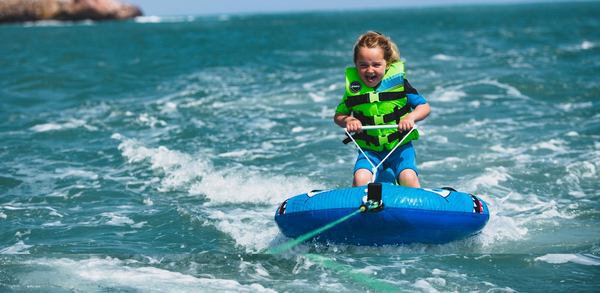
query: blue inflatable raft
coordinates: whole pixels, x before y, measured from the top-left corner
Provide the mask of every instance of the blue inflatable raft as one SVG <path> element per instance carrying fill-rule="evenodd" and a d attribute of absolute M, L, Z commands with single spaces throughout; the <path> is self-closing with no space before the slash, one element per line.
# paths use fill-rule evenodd
<path fill-rule="evenodd" d="M 440 244 L 466 238 L 480 232 L 489 220 L 489 212 L 487 204 L 479 198 L 471 194 L 456 191 L 450 188 L 433 189 L 409 188 L 386 183 L 378 186 L 381 207 L 357 214 L 314 237 L 315 241 L 321 242 L 360 245 L 387 245 L 413 243 L 423 243 Z M 328 224 L 357 211 L 367 200 L 367 186 L 322 191 L 314 191 L 289 198 L 278 207 L 275 216 L 275 220 L 281 231 L 287 237 L 295 238 Z"/>

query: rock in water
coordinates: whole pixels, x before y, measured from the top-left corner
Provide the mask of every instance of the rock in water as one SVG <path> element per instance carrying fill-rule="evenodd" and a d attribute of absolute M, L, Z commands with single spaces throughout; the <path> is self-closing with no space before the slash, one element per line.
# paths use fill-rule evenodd
<path fill-rule="evenodd" d="M 117 0 L 0 0 L 0 23 L 13 22 L 19 22 L 45 20 L 66 20 L 75 21 L 88 19 L 93 20 L 127 19 L 143 15 L 141 9 L 136 6 L 123 3 Z"/>

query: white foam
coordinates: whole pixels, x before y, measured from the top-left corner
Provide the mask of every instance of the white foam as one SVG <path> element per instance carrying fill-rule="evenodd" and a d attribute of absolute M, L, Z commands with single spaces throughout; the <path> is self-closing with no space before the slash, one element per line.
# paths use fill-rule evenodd
<path fill-rule="evenodd" d="M 570 209 L 566 209 L 563 205 L 554 200 L 541 199 L 535 194 L 522 194 L 512 191 L 507 195 L 501 198 L 498 193 L 493 196 L 481 196 L 488 204 L 490 211 L 490 220 L 478 238 L 484 249 L 489 249 L 507 242 L 516 241 L 526 238 L 529 232 L 528 226 L 536 226 L 545 224 L 560 225 L 559 220 L 570 220 L 574 219 L 576 215 Z M 504 189 L 498 185 L 495 189 L 499 192 Z"/>
<path fill-rule="evenodd" d="M 568 194 L 576 198 L 582 198 L 587 196 L 581 186 L 582 181 L 584 182 L 598 180 L 598 169 L 600 169 L 600 159 L 599 161 L 600 154 L 594 152 L 587 158 L 591 161 L 585 161 L 583 160 L 570 163 L 566 166 L 567 175 L 556 180 L 556 184 L 567 186 L 569 190 Z"/>
<path fill-rule="evenodd" d="M 523 95 L 518 89 L 508 84 L 505 84 L 498 81 L 487 78 L 481 80 L 455 85 L 436 86 L 435 91 L 431 93 L 430 98 L 432 101 L 447 102 L 456 102 L 469 95 L 465 90 L 472 86 L 481 85 L 487 85 L 499 88 L 505 90 L 507 96 L 523 98 L 527 98 L 527 96 Z M 489 95 L 484 94 L 483 96 L 488 98 L 495 99 L 503 98 L 502 95 Z M 480 106 L 477 103 L 476 106 Z"/>
<path fill-rule="evenodd" d="M 443 144 L 448 143 L 448 139 L 446 136 L 438 135 L 434 135 L 436 136 L 431 136 L 426 139 L 429 141 L 430 141 L 434 142 L 438 144 Z M 421 135 L 421 131 L 422 127 L 419 128 L 420 133 Z"/>
<path fill-rule="evenodd" d="M 531 149 L 534 150 L 546 149 L 557 153 L 562 154 L 567 152 L 566 142 L 564 140 L 558 139 L 550 139 L 549 141 L 545 141 L 537 143 L 531 146 Z"/>
<path fill-rule="evenodd" d="M 512 85 L 502 83 L 496 80 L 489 79 L 485 79 L 473 83 L 473 85 L 477 85 L 482 84 L 494 86 L 505 90 L 507 95 L 512 97 L 527 98 L 527 96 L 523 95 L 516 87 L 510 86 Z"/>
<path fill-rule="evenodd" d="M 423 279 L 417 279 L 413 285 L 413 287 L 414 287 L 425 292 L 429 292 L 431 293 L 440 292 L 430 284 L 427 280 Z"/>
<path fill-rule="evenodd" d="M 52 122 L 41 124 L 35 125 L 29 129 L 35 132 L 43 132 L 58 131 L 77 128 L 82 127 L 86 128 L 88 130 L 93 131 L 97 130 L 97 127 L 91 126 L 86 124 L 86 121 L 78 119 L 71 119 L 65 122 Z"/>
<path fill-rule="evenodd" d="M 184 188 L 192 182 L 199 180 L 201 174 L 210 169 L 210 164 L 205 161 L 200 157 L 196 159 L 189 155 L 176 151 L 169 150 L 168 148 L 161 146 L 157 148 L 147 148 L 136 141 L 131 139 L 125 139 L 121 134 L 115 134 L 111 137 L 122 141 L 118 147 L 124 157 L 128 158 L 128 162 L 135 163 L 149 161 L 153 170 L 161 171 L 164 175 L 160 180 L 161 185 L 159 190 L 164 191 L 175 190 Z"/>
<path fill-rule="evenodd" d="M 463 161 L 463 160 L 457 157 L 447 157 L 443 159 L 435 161 L 430 161 L 424 162 L 420 164 L 420 167 L 424 169 L 434 169 L 440 167 L 438 166 L 443 166 L 446 168 L 455 168 L 457 167 L 457 163 Z"/>
<path fill-rule="evenodd" d="M 28 263 L 35 266 L 35 270 L 24 275 L 19 278 L 21 283 L 36 286 L 66 288 L 77 291 L 96 291 L 92 288 L 113 287 L 121 287 L 125 289 L 143 292 L 196 292 L 200 291 L 213 292 L 217 291 L 238 292 L 276 292 L 259 284 L 243 285 L 234 280 L 226 279 L 219 279 L 214 277 L 202 278 L 154 267 L 148 266 L 133 260 L 120 260 L 112 258 L 93 258 L 82 260 L 75 260 L 63 258 L 59 259 L 49 259 L 45 258 L 28 261 Z"/>
<path fill-rule="evenodd" d="M 590 108 L 594 107 L 592 102 L 584 102 L 582 103 L 560 103 L 555 106 L 562 110 L 567 112 L 571 112 L 575 110 L 578 110 Z"/>
<path fill-rule="evenodd" d="M 178 106 L 178 104 L 174 102 L 170 101 L 168 101 L 163 104 L 163 105 L 160 112 L 163 114 L 167 114 L 177 112 Z"/>
<path fill-rule="evenodd" d="M 583 179 L 592 179 L 597 177 L 597 172 L 598 166 L 597 166 L 600 162 L 596 161 L 595 162 L 589 161 L 578 161 L 567 165 L 567 172 L 574 175 L 578 178 Z"/>
<path fill-rule="evenodd" d="M 86 179 L 97 180 L 99 176 L 95 173 L 94 172 L 80 169 L 72 168 L 62 168 L 60 169 L 56 169 L 55 172 L 60 175 L 58 177 L 62 179 L 72 177 L 78 177 Z"/>
<path fill-rule="evenodd" d="M 154 205 L 154 202 L 149 198 L 144 198 L 143 203 L 145 204 L 143 205 L 152 206 Z"/>
<path fill-rule="evenodd" d="M 211 200 L 211 204 L 236 203 L 257 203 L 276 204 L 282 201 L 287 197 L 305 192 L 309 189 L 316 189 L 323 188 L 322 184 L 315 183 L 303 178 L 289 178 L 279 175 L 274 175 L 268 176 L 267 174 L 255 173 L 255 171 L 245 171 L 245 173 L 234 173 L 230 174 L 225 172 L 219 171 L 204 176 L 201 182 L 194 183 L 188 191 L 192 194 L 203 194 Z"/>
<path fill-rule="evenodd" d="M 213 167 L 211 162 L 201 156 L 192 156 L 181 152 L 170 150 L 165 147 L 149 148 L 134 140 L 128 139 L 119 134 L 114 134 L 112 138 L 122 140 L 118 147 L 124 157 L 131 163 L 149 164 L 152 169 L 158 171 L 159 175 L 156 180 L 159 184 L 158 191 L 182 190 L 191 195 L 200 195 L 206 197 L 209 201 L 204 204 L 205 210 L 208 215 L 207 219 L 199 219 L 203 223 L 213 225 L 219 230 L 231 236 L 239 246 L 245 247 L 247 251 L 259 251 L 267 248 L 270 242 L 278 235 L 278 231 L 273 222 L 273 214 L 277 204 L 290 196 L 302 193 L 312 189 L 323 188 L 322 184 L 315 183 L 305 178 L 294 177 L 292 178 L 244 168 L 232 168 L 217 170 Z M 134 225 L 133 220 L 123 215 L 116 213 L 103 213 L 104 217 L 109 218 L 106 224 L 119 226 L 128 225 Z M 243 203 L 260 204 L 264 206 L 230 210 L 228 203 Z M 223 157 L 230 157 L 235 154 L 229 153 Z"/>
<path fill-rule="evenodd" d="M 249 155 L 250 151 L 245 149 L 241 149 L 239 150 L 228 152 L 218 154 L 219 157 L 244 157 Z"/>
<path fill-rule="evenodd" d="M 55 221 L 53 222 L 47 222 L 42 224 L 43 227 L 56 227 L 65 226 L 65 224 L 64 224 L 60 221 Z"/>
<path fill-rule="evenodd" d="M 25 244 L 22 240 L 18 241 L 18 242 L 11 246 L 4 248 L 0 250 L 0 254 L 30 254 L 29 250 L 27 250 L 33 246 Z"/>
<path fill-rule="evenodd" d="M 106 212 L 101 214 L 102 217 L 108 218 L 108 221 L 106 221 L 105 225 L 118 226 L 123 226 L 136 224 L 133 220 L 126 216 L 117 213 L 111 212 Z"/>
<path fill-rule="evenodd" d="M 479 100 L 475 100 L 468 103 L 468 105 L 472 108 L 479 108 L 481 106 L 481 102 Z"/>
<path fill-rule="evenodd" d="M 166 126 L 167 124 L 165 121 L 157 119 L 156 117 L 151 116 L 147 113 L 143 113 L 138 116 L 137 120 L 140 124 L 144 125 L 149 126 L 152 128 L 154 128 L 158 126 L 163 127 L 161 126 Z"/>
<path fill-rule="evenodd" d="M 600 265 L 600 259 L 594 256 L 589 255 L 577 254 L 547 254 L 542 256 L 535 258 L 535 261 L 541 261 L 553 264 L 563 264 L 569 262 L 584 265 L 592 266 L 596 266 Z"/>
<path fill-rule="evenodd" d="M 585 40 L 580 44 L 580 48 L 583 50 L 587 50 L 596 47 L 596 44 L 592 42 Z"/>
<path fill-rule="evenodd" d="M 143 24 L 162 23 L 166 23 L 187 22 L 191 22 L 195 20 L 195 16 L 157 16 L 152 15 L 148 16 L 138 16 L 133 20 L 137 23 Z"/>
<path fill-rule="evenodd" d="M 212 208 L 208 210 L 209 224 L 213 224 L 217 229 L 232 237 L 239 246 L 244 247 L 248 253 L 260 251 L 266 249 L 274 238 L 278 235 L 278 228 L 273 223 L 274 208 L 263 208 L 259 209 L 241 208 L 226 211 L 222 211 L 218 209 Z"/>
<path fill-rule="evenodd" d="M 162 22 L 162 18 L 158 16 L 137 16 L 139 17 L 135 17 L 134 21 L 138 23 L 158 23 Z"/>
<path fill-rule="evenodd" d="M 461 278 L 466 279 L 467 276 L 468 275 L 455 272 L 450 272 L 443 270 L 435 268 L 432 271 L 432 275 L 437 276 L 444 276 L 454 278 Z"/>
<path fill-rule="evenodd" d="M 508 171 L 505 167 L 499 166 L 501 167 L 492 167 L 486 168 L 483 174 L 469 181 L 468 186 L 465 190 L 475 190 L 479 187 L 490 187 L 497 186 L 501 182 L 503 182 L 511 178 Z"/>
<path fill-rule="evenodd" d="M 431 99 L 435 101 L 446 102 L 453 102 L 458 101 L 462 98 L 467 96 L 467 95 L 464 91 L 456 89 L 448 88 L 436 87 L 436 89 L 431 95 Z"/>
<path fill-rule="evenodd" d="M 579 136 L 579 133 L 575 131 L 570 131 L 564 135 L 571 137 L 575 137 Z"/>
<path fill-rule="evenodd" d="M 431 57 L 433 60 L 444 61 L 451 61 L 456 59 L 456 57 L 451 56 L 443 54 L 437 54 Z"/>
<path fill-rule="evenodd" d="M 262 172 L 247 170 L 237 170 L 231 169 L 215 170 L 211 163 L 201 156 L 193 156 L 176 151 L 172 151 L 165 147 L 151 148 L 144 147 L 137 141 L 123 138 L 120 134 L 116 134 L 112 137 L 123 141 L 118 147 L 129 162 L 134 163 L 150 161 L 152 170 L 157 170 L 162 172 L 160 191 L 177 190 L 186 190 L 193 195 L 205 195 L 214 204 L 228 203 L 232 202 L 241 203 L 245 202 L 277 204 L 288 196 L 304 192 L 308 189 L 323 188 L 321 184 L 315 183 L 305 178 L 288 178 L 284 176 L 267 174 Z"/>
<path fill-rule="evenodd" d="M 242 273 L 248 273 L 252 275 L 253 279 L 268 280 L 270 276 L 269 271 L 265 269 L 263 265 L 259 263 L 253 263 L 241 260 L 239 267 L 239 272 Z"/>
<path fill-rule="evenodd" d="M 317 94 L 313 92 L 309 92 L 309 95 L 313 102 L 322 102 L 327 100 L 327 98 L 323 95 Z"/>
<path fill-rule="evenodd" d="M 94 21 L 90 20 L 76 21 L 69 21 L 47 20 L 40 20 L 38 21 L 34 21 L 26 22 L 22 25 L 25 27 L 59 27 L 68 26 L 81 25 L 86 26 L 93 25 Z"/>
<path fill-rule="evenodd" d="M 246 126 L 253 128 L 265 130 L 269 130 L 276 126 L 277 124 L 276 122 L 269 119 L 263 118 L 256 118 L 249 122 Z"/>
<path fill-rule="evenodd" d="M 523 224 L 522 221 L 511 216 L 499 215 L 497 210 L 492 209 L 498 206 L 494 206 L 491 209 L 490 221 L 482 231 L 478 238 L 483 248 L 488 248 L 492 247 L 500 242 L 515 241 L 520 240 L 526 237 L 528 230 Z"/>

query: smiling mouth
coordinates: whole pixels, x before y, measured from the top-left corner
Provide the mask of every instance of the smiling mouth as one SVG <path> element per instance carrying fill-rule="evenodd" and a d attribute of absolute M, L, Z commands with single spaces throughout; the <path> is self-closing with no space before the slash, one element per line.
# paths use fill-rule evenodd
<path fill-rule="evenodd" d="M 372 74 L 368 74 L 366 75 L 365 76 L 366 80 L 370 83 L 374 83 L 376 81 L 377 77 L 377 76 L 373 74 L 371 75 Z"/>

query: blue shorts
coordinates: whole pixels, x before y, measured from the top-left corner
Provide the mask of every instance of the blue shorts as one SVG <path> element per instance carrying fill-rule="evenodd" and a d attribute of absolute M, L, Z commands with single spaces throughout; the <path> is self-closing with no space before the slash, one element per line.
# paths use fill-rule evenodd
<path fill-rule="evenodd" d="M 384 162 L 377 170 L 377 174 L 382 174 L 385 169 L 390 168 L 394 174 L 394 178 L 398 178 L 399 174 L 406 169 L 413 169 L 418 176 L 418 170 L 416 166 L 416 156 L 414 148 L 410 142 L 397 148 Z M 365 150 L 365 153 L 371 162 L 376 166 L 388 155 L 389 151 L 378 152 L 369 150 Z M 371 172 L 373 167 L 361 152 L 359 152 L 354 168 L 354 173 L 360 169 L 366 169 Z"/>

